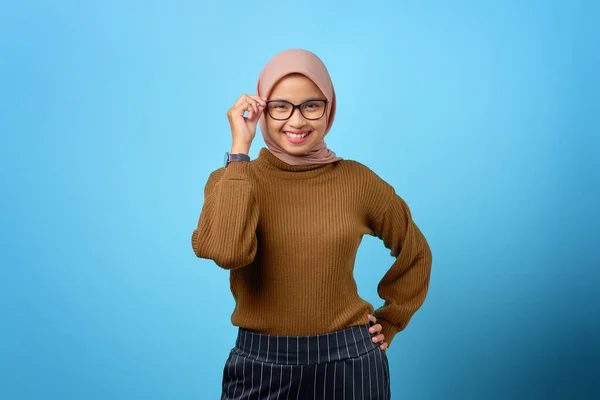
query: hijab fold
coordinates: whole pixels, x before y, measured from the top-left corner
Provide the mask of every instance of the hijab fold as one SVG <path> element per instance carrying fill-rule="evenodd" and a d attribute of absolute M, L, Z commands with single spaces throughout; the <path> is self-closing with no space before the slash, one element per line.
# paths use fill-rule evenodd
<path fill-rule="evenodd" d="M 273 88 L 282 77 L 294 73 L 302 74 L 314 82 L 328 100 L 326 113 L 327 123 L 324 136 L 328 133 L 333 123 L 336 109 L 336 100 L 335 91 L 328 71 L 321 59 L 311 52 L 303 49 L 288 49 L 277 54 L 267 63 L 261 72 L 257 84 L 257 95 L 264 98 L 268 97 Z M 265 142 L 271 153 L 284 162 L 291 165 L 306 165 L 330 163 L 343 160 L 327 147 L 323 139 L 318 142 L 308 153 L 298 156 L 287 153 L 283 148 L 273 141 L 268 131 L 265 111 L 259 121 L 262 134 Z"/>

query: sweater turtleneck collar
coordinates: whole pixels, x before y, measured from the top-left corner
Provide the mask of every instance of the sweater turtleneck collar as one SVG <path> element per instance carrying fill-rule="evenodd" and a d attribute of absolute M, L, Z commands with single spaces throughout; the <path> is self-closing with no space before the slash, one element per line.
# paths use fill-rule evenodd
<path fill-rule="evenodd" d="M 296 173 L 307 172 L 311 176 L 319 174 L 326 171 L 335 166 L 338 162 L 306 165 L 291 165 L 286 163 L 278 158 L 265 147 L 264 147 L 259 150 L 259 155 L 256 160 L 261 166 L 266 168 L 275 172 L 279 171 Z"/>

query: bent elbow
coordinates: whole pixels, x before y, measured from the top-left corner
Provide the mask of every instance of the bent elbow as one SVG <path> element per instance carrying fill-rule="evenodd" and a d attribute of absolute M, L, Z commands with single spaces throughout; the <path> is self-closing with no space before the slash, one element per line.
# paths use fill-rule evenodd
<path fill-rule="evenodd" d="M 430 244 L 426 244 L 423 249 L 422 252 L 422 257 L 426 262 L 429 265 L 433 264 L 432 263 L 432 251 L 429 245 Z"/>
<path fill-rule="evenodd" d="M 250 264 L 254 261 L 257 251 L 257 242 L 256 237 L 252 237 L 247 240 L 243 240 L 235 241 L 235 245 L 220 246 L 220 250 L 212 258 L 216 264 L 222 268 L 229 270 L 232 270 L 244 267 Z"/>
<path fill-rule="evenodd" d="M 192 247 L 195 254 L 198 258 L 208 259 L 212 260 L 223 269 L 230 270 L 241 268 L 252 263 L 257 252 L 257 242 L 255 236 L 248 241 L 243 241 L 235 240 L 235 241 L 211 238 L 210 240 L 202 235 L 199 230 L 195 230 L 192 236 L 191 241 Z M 232 242 L 237 244 L 232 246 Z"/>
<path fill-rule="evenodd" d="M 241 268 L 246 266 L 250 264 L 254 261 L 254 254 L 224 254 L 212 258 L 216 265 L 224 269 L 229 270 L 233 270 Z"/>

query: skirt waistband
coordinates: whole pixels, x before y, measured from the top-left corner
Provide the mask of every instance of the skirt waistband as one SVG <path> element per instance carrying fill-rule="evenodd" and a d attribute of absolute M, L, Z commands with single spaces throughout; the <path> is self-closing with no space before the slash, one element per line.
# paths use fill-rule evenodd
<path fill-rule="evenodd" d="M 378 348 L 379 344 L 372 341 L 373 335 L 367 330 L 374 324 L 370 322 L 364 325 L 355 326 L 341 330 L 314 336 L 281 336 L 257 333 L 243 328 L 238 328 L 238 334 L 234 351 L 243 356 L 262 362 L 290 365 L 305 365 L 336 361 L 358 357 Z"/>

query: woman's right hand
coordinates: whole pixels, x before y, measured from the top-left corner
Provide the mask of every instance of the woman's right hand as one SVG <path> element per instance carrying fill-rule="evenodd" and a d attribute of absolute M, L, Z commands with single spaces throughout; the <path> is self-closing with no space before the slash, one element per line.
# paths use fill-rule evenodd
<path fill-rule="evenodd" d="M 243 94 L 228 111 L 227 115 L 231 129 L 232 135 L 232 153 L 243 153 L 248 154 L 252 142 L 255 136 L 257 123 L 262 113 L 266 107 L 266 102 L 258 96 L 254 95 Z M 248 111 L 248 115 L 244 117 L 245 111 Z"/>

